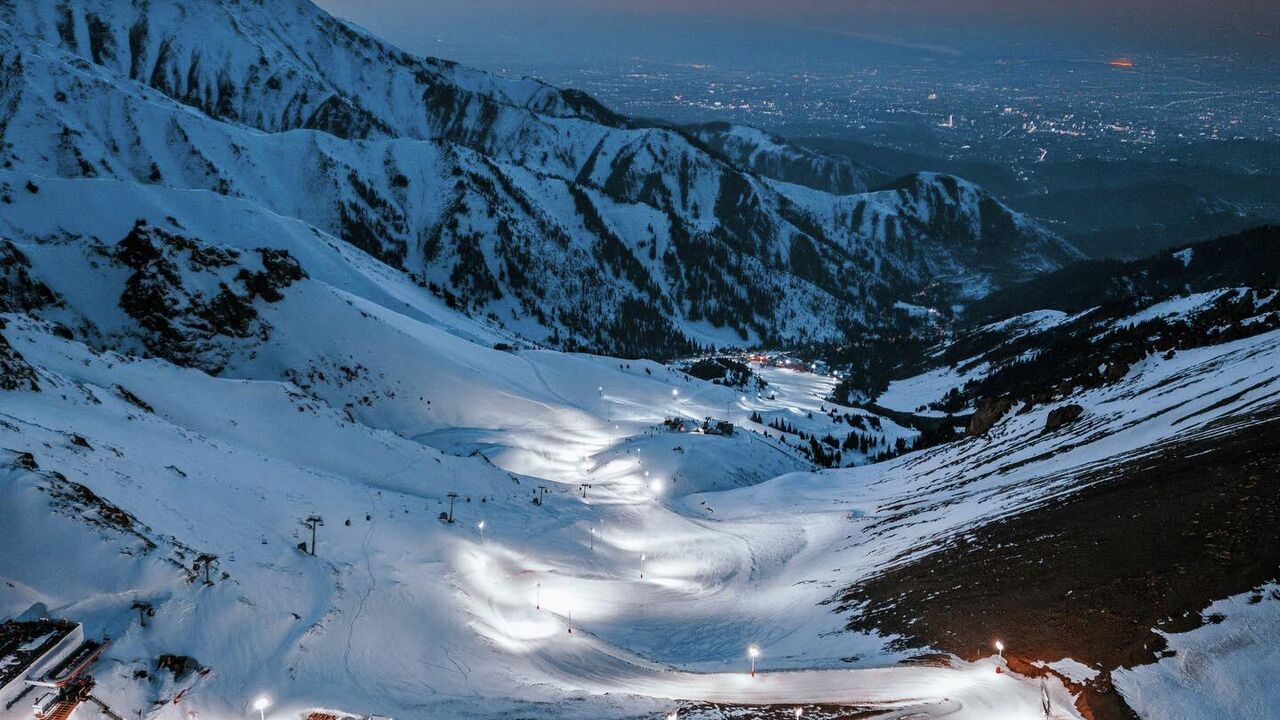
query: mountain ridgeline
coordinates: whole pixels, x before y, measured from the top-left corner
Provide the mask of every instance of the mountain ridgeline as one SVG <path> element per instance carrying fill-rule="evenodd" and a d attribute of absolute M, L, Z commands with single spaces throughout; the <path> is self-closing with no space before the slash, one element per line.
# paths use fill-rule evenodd
<path fill-rule="evenodd" d="M 998 320 L 1044 309 L 1075 313 L 1106 303 L 1122 303 L 1165 299 L 1180 293 L 1201 292 L 1230 287 L 1280 288 L 1280 226 L 1268 225 L 1212 240 L 1185 246 L 1175 252 L 1164 252 L 1136 261 L 1098 260 L 1085 261 L 1039 277 L 1035 281 L 1011 285 L 973 303 L 968 309 L 969 320 L 978 323 Z"/>
<path fill-rule="evenodd" d="M 49 177 L 219 194 L 307 224 L 415 277 L 453 307 L 541 344 L 629 356 L 667 357 L 712 345 L 841 342 L 881 325 L 894 303 L 928 294 L 931 301 L 969 300 L 1076 260 L 1076 249 L 970 183 L 950 176 L 919 173 L 892 183 L 874 168 L 804 150 L 759 131 L 722 125 L 677 128 L 620 117 L 584 94 L 529 80 L 507 80 L 450 63 L 408 55 L 300 0 L 60 0 L 42 3 L 0 0 L 0 163 L 13 174 L 12 185 Z"/>
<path fill-rule="evenodd" d="M 862 342 L 815 349 L 813 354 L 848 371 L 832 396 L 837 402 L 870 402 L 886 391 L 893 380 L 933 371 L 955 373 L 958 381 L 945 395 L 915 409 L 967 414 L 977 408 L 1003 406 L 1015 401 L 1032 405 L 1070 397 L 1077 390 L 1115 383 L 1145 358 L 1224 343 L 1269 332 L 1280 325 L 1280 226 L 1262 226 L 1240 233 L 1176 248 L 1136 261 L 1087 260 L 999 290 L 967 305 L 962 316 L 940 338 L 913 331 L 905 321 L 898 331 Z"/>

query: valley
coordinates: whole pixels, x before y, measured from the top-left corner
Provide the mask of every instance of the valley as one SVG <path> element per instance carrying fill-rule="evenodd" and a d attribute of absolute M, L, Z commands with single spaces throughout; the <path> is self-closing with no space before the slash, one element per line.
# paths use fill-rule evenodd
<path fill-rule="evenodd" d="M 48 3 L 0 0 L 0 615 L 38 631 L 47 617 L 76 623 L 94 653 L 72 685 L 37 667 L 0 706 L 2 720 L 194 720 L 648 718 L 1149 719 L 1168 711 L 1167 697 L 1194 696 L 1199 717 L 1266 718 L 1268 690 L 1257 678 L 1276 648 L 1275 443 L 1280 377 L 1280 231 L 1270 225 L 1200 243 L 1182 240 L 1134 262 L 1092 261 L 1061 236 L 971 181 L 922 167 L 884 177 L 875 166 L 735 124 L 680 126 L 621 115 L 583 93 L 408 54 L 302 0 L 70 0 Z M 19 666 L 36 646 L 2 647 L 0 669 Z"/>

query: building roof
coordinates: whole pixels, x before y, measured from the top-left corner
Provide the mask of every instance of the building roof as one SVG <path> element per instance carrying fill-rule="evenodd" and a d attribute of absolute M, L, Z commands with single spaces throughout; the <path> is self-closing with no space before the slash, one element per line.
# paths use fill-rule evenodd
<path fill-rule="evenodd" d="M 5 686 L 22 675 L 77 627 L 76 623 L 63 620 L 41 619 L 32 621 L 7 621 L 0 624 L 0 687 Z"/>

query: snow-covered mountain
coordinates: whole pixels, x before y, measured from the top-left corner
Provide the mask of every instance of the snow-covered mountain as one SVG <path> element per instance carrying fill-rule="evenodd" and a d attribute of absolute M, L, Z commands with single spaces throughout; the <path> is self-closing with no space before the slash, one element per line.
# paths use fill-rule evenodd
<path fill-rule="evenodd" d="M 6 168 L 46 177 L 105 178 L 183 190 L 210 190 L 304 221 L 412 274 L 455 307 L 491 319 L 536 341 L 634 355 L 673 355 L 698 345 L 841 340 L 877 323 L 888 306 L 927 287 L 942 286 L 941 300 L 967 298 L 1072 260 L 1075 249 L 970 184 L 946 176 L 918 175 L 881 192 L 837 195 L 802 186 L 824 184 L 844 192 L 863 191 L 874 177 L 868 170 L 797 149 L 748 128 L 681 130 L 622 119 L 583 95 L 527 80 L 513 81 L 405 54 L 299 0 L 264 3 L 229 0 L 77 0 L 51 3 L 0 2 L 4 72 L 1 157 Z"/>
<path fill-rule="evenodd" d="M 91 636 L 113 638 L 105 659 L 95 667 L 95 695 L 117 712 L 162 720 L 242 712 L 259 692 L 271 695 L 276 720 L 317 708 L 405 717 L 638 717 L 701 701 L 792 703 L 849 700 L 874 707 L 980 714 L 994 698 L 1028 710 L 1040 700 L 1037 680 L 991 673 L 994 660 L 940 667 L 849 669 L 834 658 L 863 654 L 877 667 L 902 656 L 867 635 L 829 635 L 843 620 L 817 601 L 829 591 L 814 583 L 798 598 L 790 559 L 822 556 L 834 527 L 809 540 L 800 523 L 719 522 L 718 494 L 813 466 L 751 416 L 786 417 L 817 432 L 831 379 L 761 368 L 770 394 L 755 398 L 654 363 L 521 348 L 516 337 L 451 309 L 408 276 L 315 227 L 234 197 L 107 179 L 28 179 L 26 174 L 0 173 L 0 234 L 7 237 L 0 353 L 5 382 L 0 394 L 0 616 L 52 613 L 82 621 Z M 738 658 L 747 642 L 767 643 L 771 666 L 820 668 L 745 685 Z M 671 418 L 695 428 L 710 415 L 740 425 L 731 435 L 672 431 Z M 322 516 L 316 557 L 296 549 L 310 538 L 300 520 Z M 136 622 L 135 601 L 155 608 L 145 627 Z M 1060 708 L 1071 708 L 1067 692 L 1056 682 L 1049 687 Z M 904 430 L 878 419 L 890 439 Z"/>
<path fill-rule="evenodd" d="M 784 419 L 814 434 L 836 426 L 830 377 L 755 365 L 768 393 L 700 382 L 662 364 L 523 348 L 512 334 L 454 311 L 411 278 L 329 234 L 241 199 L 105 179 L 40 179 L 0 173 L 5 266 L 0 298 L 0 449 L 0 616 L 49 613 L 77 619 L 114 642 L 95 670 L 97 696 L 118 712 L 160 720 L 246 712 L 255 695 L 270 693 L 274 720 L 319 708 L 402 717 L 656 717 L 679 705 L 682 717 L 724 717 L 698 704 L 847 703 L 898 714 L 983 720 L 995 706 L 1011 717 L 1041 718 L 1042 684 L 1030 666 L 996 675 L 985 638 L 1007 632 L 1013 658 L 1106 663 L 1054 642 L 1036 642 L 1035 618 L 970 617 L 965 642 L 920 628 L 899 634 L 898 608 L 921 596 L 906 580 L 880 593 L 877 577 L 935 578 L 912 569 L 992 528 L 1111 482 L 1127 463 L 1190 454 L 1181 447 L 1266 428 L 1274 415 L 1280 347 L 1273 296 L 1248 298 L 1256 333 L 1175 353 L 1150 355 L 1107 383 L 1006 414 L 986 435 L 874 465 L 818 472 L 762 420 Z M 1043 679 L 1054 713 L 1073 719 L 1081 686 L 1070 673 Z M 1121 673 L 1125 694 L 1148 699 L 1163 673 Z M 895 664 L 916 652 L 908 641 L 958 654 L 944 665 Z M 668 419 L 694 427 L 709 416 L 736 423 L 733 435 L 675 431 Z M 1010 335 L 1053 327 L 1047 314 L 992 329 Z M 316 558 L 295 549 L 310 538 L 300 520 L 322 515 Z M 752 642 L 762 648 L 761 668 L 771 671 L 750 679 L 743 651 Z M 968 584 L 950 582 L 924 596 L 944 607 Z M 1046 429 L 1068 401 L 1083 408 L 1072 422 Z M 1213 304 L 1142 309 L 1164 319 Z M 145 627 L 136 622 L 135 600 L 156 609 Z M 877 416 L 888 440 L 911 432 Z M 1209 695 L 1204 707 L 1232 707 L 1233 697 Z M 204 585 L 205 556 L 216 556 L 212 585 Z M 934 381 L 940 399 L 957 382 Z"/>
<path fill-rule="evenodd" d="M 1099 310 L 1074 269 L 1050 277 L 1077 308 L 1062 310 L 1023 290 L 977 307 L 1018 307 L 1017 315 L 950 338 L 869 405 L 846 405 L 833 376 L 751 360 L 752 385 L 706 383 L 669 364 L 543 349 L 538 343 L 668 355 L 697 344 L 842 338 L 903 300 L 969 298 L 1058 266 L 1075 252 L 964 180 L 922 173 L 892 182 L 744 128 L 670 128 L 619 118 L 582 95 L 405 55 L 297 0 L 0 0 L 0 617 L 67 616 L 111 644 L 93 668 L 95 697 L 123 716 L 159 720 L 250 715 L 254 697 L 271 696 L 266 720 L 295 720 L 311 712 L 420 718 L 683 718 L 848 716 L 843 704 L 892 717 L 1005 718 L 1089 717 L 1115 690 L 1158 716 L 1168 686 L 1197 694 L 1203 717 L 1241 715 L 1234 687 L 1172 676 L 1195 659 L 1158 656 L 1148 629 L 1232 595 L 1230 638 L 1250 638 L 1275 608 L 1237 611 L 1270 557 L 1276 492 L 1259 479 L 1280 451 L 1274 420 L 1280 383 L 1280 306 L 1260 236 L 1233 253 L 1200 245 L 1105 280 L 1105 287 L 1138 290 Z M 870 464 L 920 441 L 939 408 L 977 416 L 972 437 Z M 1194 503 L 1207 489 L 1240 503 L 1210 514 Z M 1219 642 L 1204 631 L 1171 642 L 1179 652 Z M 1133 526 L 1124 543 L 1100 543 L 1090 532 Z M 1055 514 L 1072 502 L 1091 508 L 1074 527 Z M 821 469 L 810 461 L 839 447 L 845 467 Z M 1160 542 L 1180 522 L 1202 542 Z M 303 519 L 323 516 L 313 556 Z M 761 673 L 751 678 L 747 646 L 757 646 Z M 1010 640 L 1004 659 L 988 648 L 995 635 Z M 30 697 L 0 713 L 25 715 Z M 1149 482 L 1179 476 L 1175 492 Z"/>
<path fill-rule="evenodd" d="M 755 128 L 724 123 L 710 123 L 685 128 L 685 132 L 712 151 L 741 169 L 763 176 L 836 194 L 853 194 L 865 192 L 891 179 L 878 169 L 843 156 L 827 155 L 790 143 L 784 139 Z"/>

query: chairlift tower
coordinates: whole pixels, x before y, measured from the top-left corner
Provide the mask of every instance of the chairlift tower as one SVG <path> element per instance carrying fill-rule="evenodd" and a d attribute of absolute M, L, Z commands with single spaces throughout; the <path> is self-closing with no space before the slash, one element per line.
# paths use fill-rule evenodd
<path fill-rule="evenodd" d="M 318 526 L 323 526 L 324 522 L 322 517 L 318 515 L 312 514 L 303 521 L 304 525 L 310 528 L 312 534 L 309 554 L 314 557 L 316 554 L 316 530 Z"/>

